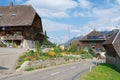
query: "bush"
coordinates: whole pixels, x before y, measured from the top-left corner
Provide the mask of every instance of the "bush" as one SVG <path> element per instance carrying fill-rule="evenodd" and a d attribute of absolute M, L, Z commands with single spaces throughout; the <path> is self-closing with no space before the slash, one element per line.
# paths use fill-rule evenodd
<path fill-rule="evenodd" d="M 89 53 L 94 56 L 96 55 L 96 50 L 91 47 L 89 47 Z"/>
<path fill-rule="evenodd" d="M 56 56 L 56 53 L 54 51 L 50 51 L 49 53 L 48 51 L 48 55 L 54 57 L 52 56 Z"/>
<path fill-rule="evenodd" d="M 82 54 L 89 54 L 87 51 L 83 50 L 79 50 L 79 53 Z"/>
<path fill-rule="evenodd" d="M 79 58 L 72 56 L 64 56 L 64 58 L 66 61 L 73 60 L 71 59 L 76 60 Z"/>
<path fill-rule="evenodd" d="M 45 60 L 49 57 L 45 56 L 40 56 L 39 59 L 44 60 Z"/>
<path fill-rule="evenodd" d="M 36 41 L 35 43 L 36 55 L 38 57 L 39 57 L 41 52 L 42 52 L 41 49 L 41 45 L 39 41 Z"/>
<path fill-rule="evenodd" d="M 24 71 L 31 71 L 35 69 L 33 68 L 29 68 Z"/>
<path fill-rule="evenodd" d="M 35 54 L 36 53 L 32 50 L 31 50 L 27 52 L 26 51 L 26 56 L 34 56 Z"/>
<path fill-rule="evenodd" d="M 76 45 L 74 45 L 70 47 L 69 52 L 72 52 L 73 53 L 78 51 L 78 46 Z"/>
<path fill-rule="evenodd" d="M 81 54 L 81 58 L 84 59 L 92 59 L 94 57 L 90 54 Z"/>
<path fill-rule="evenodd" d="M 66 54 L 67 53 L 64 52 L 60 53 L 60 56 L 65 56 Z"/>
<path fill-rule="evenodd" d="M 7 47 L 5 44 L 1 43 L 0 46 L 1 47 Z"/>

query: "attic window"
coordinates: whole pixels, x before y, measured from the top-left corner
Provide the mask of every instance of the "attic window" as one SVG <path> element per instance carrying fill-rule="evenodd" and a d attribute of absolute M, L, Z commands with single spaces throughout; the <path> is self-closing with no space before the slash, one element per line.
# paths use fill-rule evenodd
<path fill-rule="evenodd" d="M 16 14 L 12 14 L 11 16 L 16 16 Z"/>
<path fill-rule="evenodd" d="M 4 14 L 0 14 L 0 17 L 4 16 L 2 15 Z"/>

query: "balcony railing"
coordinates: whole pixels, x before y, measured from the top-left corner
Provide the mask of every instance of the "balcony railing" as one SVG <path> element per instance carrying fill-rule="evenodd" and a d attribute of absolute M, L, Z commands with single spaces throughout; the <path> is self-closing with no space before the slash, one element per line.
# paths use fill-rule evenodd
<path fill-rule="evenodd" d="M 4 40 L 22 40 L 23 38 L 23 36 L 22 35 L 18 35 L 14 36 L 10 35 L 9 36 L 7 35 L 5 36 L 1 36 L 1 39 Z"/>

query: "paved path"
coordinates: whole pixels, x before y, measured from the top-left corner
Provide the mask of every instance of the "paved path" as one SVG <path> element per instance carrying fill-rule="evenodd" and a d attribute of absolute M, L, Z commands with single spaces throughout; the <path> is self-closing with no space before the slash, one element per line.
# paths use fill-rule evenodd
<path fill-rule="evenodd" d="M 26 51 L 25 49 L 11 48 L 0 48 L 0 76 L 3 74 L 9 74 L 15 71 L 16 62 L 19 56 L 23 54 L 22 53 Z"/>
<path fill-rule="evenodd" d="M 94 66 L 93 62 L 91 61 L 81 61 L 83 62 L 79 62 L 68 64 L 62 65 L 54 67 L 52 67 L 44 69 L 39 70 L 26 73 L 22 73 L 17 75 L 13 75 L 8 77 L 2 78 L 0 80 L 76 80 L 77 77 L 84 74 L 84 72 L 88 71 L 90 67 L 90 66 Z"/>

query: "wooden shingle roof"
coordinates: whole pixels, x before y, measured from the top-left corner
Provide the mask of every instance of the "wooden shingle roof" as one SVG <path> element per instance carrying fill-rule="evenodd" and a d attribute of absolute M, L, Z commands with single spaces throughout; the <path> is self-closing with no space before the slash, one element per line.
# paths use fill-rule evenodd
<path fill-rule="evenodd" d="M 27 26 L 32 25 L 34 18 L 36 14 L 36 13 L 32 6 L 30 5 L 20 5 L 16 6 L 11 6 L 13 7 L 7 6 L 0 6 L 0 27 L 13 26 Z"/>

